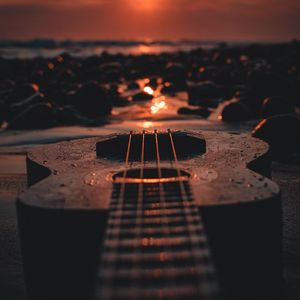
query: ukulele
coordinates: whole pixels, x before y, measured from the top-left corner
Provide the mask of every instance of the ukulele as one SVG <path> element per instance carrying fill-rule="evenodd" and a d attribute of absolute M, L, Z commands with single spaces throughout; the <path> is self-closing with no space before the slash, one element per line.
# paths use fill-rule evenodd
<path fill-rule="evenodd" d="M 278 186 L 270 180 L 270 161 L 268 144 L 244 134 L 216 132 L 161 131 L 154 130 L 64 142 L 42 147 L 27 154 L 27 171 L 29 189 L 17 199 L 17 210 L 26 285 L 29 299 L 101 299 L 105 300 L 138 299 L 278 299 L 282 283 L 281 232 L 281 205 Z"/>

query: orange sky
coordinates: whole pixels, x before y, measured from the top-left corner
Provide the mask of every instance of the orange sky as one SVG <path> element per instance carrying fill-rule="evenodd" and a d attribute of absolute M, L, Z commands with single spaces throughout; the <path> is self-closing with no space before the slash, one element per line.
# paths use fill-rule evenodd
<path fill-rule="evenodd" d="M 74 39 L 178 39 L 184 38 L 188 39 L 255 40 L 289 40 L 293 38 L 300 38 L 300 0 L 295 0 L 0 0 L 0 38 L 10 39 L 19 38 L 25 39 L 41 37 L 47 38 Z"/>

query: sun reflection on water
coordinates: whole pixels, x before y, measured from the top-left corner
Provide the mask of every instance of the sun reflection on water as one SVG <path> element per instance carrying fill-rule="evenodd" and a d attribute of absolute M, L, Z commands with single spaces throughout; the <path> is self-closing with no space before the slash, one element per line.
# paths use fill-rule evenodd
<path fill-rule="evenodd" d="M 149 121 L 145 121 L 142 123 L 142 127 L 146 129 L 153 128 L 154 125 L 153 122 Z"/>
<path fill-rule="evenodd" d="M 149 86 L 145 86 L 144 88 L 144 92 L 145 92 L 150 95 L 153 95 L 154 94 L 154 90 Z"/>
<path fill-rule="evenodd" d="M 165 98 L 166 97 L 163 96 L 153 99 L 153 103 L 150 108 L 152 114 L 157 114 L 159 111 L 168 109 L 168 107 L 166 103 Z"/>

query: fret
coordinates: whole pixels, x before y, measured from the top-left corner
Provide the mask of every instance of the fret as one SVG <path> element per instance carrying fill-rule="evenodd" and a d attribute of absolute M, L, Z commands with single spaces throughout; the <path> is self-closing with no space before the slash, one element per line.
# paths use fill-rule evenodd
<path fill-rule="evenodd" d="M 102 256 L 98 277 L 97 299 L 178 299 L 179 295 L 185 299 L 193 299 L 197 297 L 203 299 L 216 299 L 218 289 L 215 283 L 214 267 L 212 263 L 205 233 L 199 213 L 199 209 L 193 201 L 192 194 L 188 182 L 184 182 L 184 186 L 189 196 L 188 200 L 177 195 L 176 200 L 173 196 L 174 190 L 180 191 L 179 183 L 168 184 L 164 183 L 150 184 L 142 183 L 143 188 L 142 198 L 137 183 L 126 183 L 124 187 L 124 199 L 120 199 L 120 183 L 113 183 L 113 198 L 111 203 L 110 212 L 106 235 L 106 241 Z M 163 187 L 165 197 L 163 203 L 159 196 Z M 152 197 L 147 197 L 150 191 Z M 127 199 L 126 195 L 131 195 Z"/>

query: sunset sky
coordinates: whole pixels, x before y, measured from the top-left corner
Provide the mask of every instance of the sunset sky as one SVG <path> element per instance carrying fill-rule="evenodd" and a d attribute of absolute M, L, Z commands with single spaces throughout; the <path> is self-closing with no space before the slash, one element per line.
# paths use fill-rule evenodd
<path fill-rule="evenodd" d="M 29 39 L 33 38 L 82 39 L 180 39 L 239 40 L 270 40 L 274 41 L 287 40 L 294 38 L 300 38 L 300 0 L 294 0 L 0 0 L 0 39 Z"/>

